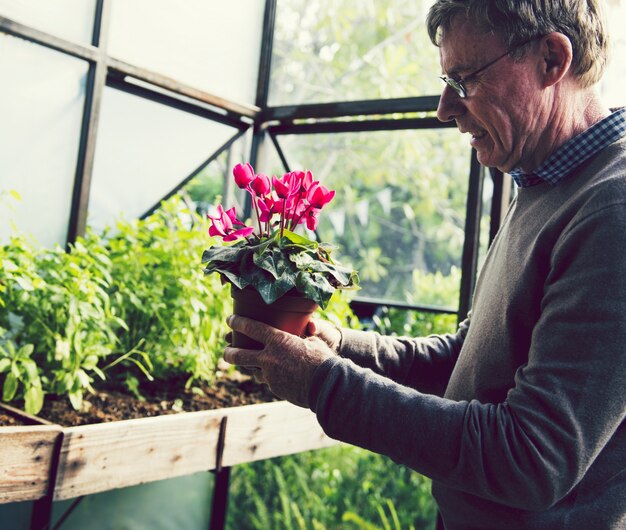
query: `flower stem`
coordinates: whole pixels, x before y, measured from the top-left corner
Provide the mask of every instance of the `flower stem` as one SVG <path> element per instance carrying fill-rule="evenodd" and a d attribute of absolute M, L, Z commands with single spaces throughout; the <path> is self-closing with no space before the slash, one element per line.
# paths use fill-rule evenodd
<path fill-rule="evenodd" d="M 280 237 L 282 238 L 284 234 L 285 217 L 286 205 L 285 199 L 283 199 L 282 210 L 280 222 Z"/>
<path fill-rule="evenodd" d="M 295 224 L 296 227 L 300 222 L 303 217 L 305 217 L 312 207 L 312 205 L 308 205 L 306 209 L 303 212 L 297 219 L 297 221 Z"/>

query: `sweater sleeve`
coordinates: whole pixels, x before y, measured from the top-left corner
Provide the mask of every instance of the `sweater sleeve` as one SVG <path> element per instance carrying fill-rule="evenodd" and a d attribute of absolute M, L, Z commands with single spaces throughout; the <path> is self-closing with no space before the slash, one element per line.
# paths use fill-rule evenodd
<path fill-rule="evenodd" d="M 551 271 L 546 281 L 539 320 L 534 328 L 527 361 L 516 370 L 514 385 L 503 402 L 456 401 L 422 393 L 384 377 L 345 358 L 330 358 L 317 369 L 310 394 L 310 405 L 328 436 L 384 454 L 449 487 L 502 504 L 527 510 L 543 510 L 555 504 L 574 488 L 607 446 L 626 443 L 623 421 L 626 416 L 626 356 L 623 351 L 626 340 L 626 207 L 620 203 L 583 218 L 562 236 L 553 250 Z M 381 339 L 369 337 L 369 352 L 384 345 L 378 361 L 382 367 L 396 356 Z"/>
<path fill-rule="evenodd" d="M 427 394 L 443 395 L 469 326 L 469 318 L 461 323 L 456 334 L 433 335 L 428 337 L 416 338 L 384 336 L 375 332 L 369 332 L 357 330 L 343 329 L 339 352 L 341 356 L 351 360 L 357 365 L 367 368 L 396 382 L 419 390 Z"/>

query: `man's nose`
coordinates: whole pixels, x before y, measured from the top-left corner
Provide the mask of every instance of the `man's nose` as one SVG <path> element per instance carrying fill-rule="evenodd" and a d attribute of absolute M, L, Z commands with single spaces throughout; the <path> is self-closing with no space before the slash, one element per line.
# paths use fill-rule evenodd
<path fill-rule="evenodd" d="M 445 122 L 451 121 L 464 112 L 464 108 L 462 100 L 459 96 L 450 86 L 446 84 L 441 94 L 437 110 L 437 117 L 440 121 Z"/>

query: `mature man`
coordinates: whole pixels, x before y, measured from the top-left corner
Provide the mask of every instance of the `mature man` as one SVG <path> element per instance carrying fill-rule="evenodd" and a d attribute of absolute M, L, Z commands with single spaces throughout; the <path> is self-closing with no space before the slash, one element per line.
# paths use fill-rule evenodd
<path fill-rule="evenodd" d="M 276 394 L 315 411 L 322 427 L 330 436 L 389 456 L 433 479 L 433 491 L 446 529 L 626 529 L 626 165 L 626 110 L 611 113 L 601 102 L 595 88 L 606 63 L 608 38 L 600 0 L 437 0 L 429 12 L 427 30 L 439 49 L 445 85 L 438 109 L 439 120 L 454 120 L 460 131 L 469 133 L 480 162 L 513 174 L 519 191 L 489 252 L 476 287 L 471 315 L 454 335 L 415 339 L 388 337 L 346 329 L 338 330 L 318 321 L 314 337 L 302 339 L 240 317 L 230 317 L 230 326 L 266 344 L 262 351 L 226 348 L 226 361 L 255 368 Z"/>

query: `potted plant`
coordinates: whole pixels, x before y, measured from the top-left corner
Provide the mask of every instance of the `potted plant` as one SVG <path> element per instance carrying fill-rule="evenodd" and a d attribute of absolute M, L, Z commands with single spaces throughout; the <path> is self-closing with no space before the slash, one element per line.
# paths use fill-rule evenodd
<path fill-rule="evenodd" d="M 311 171 L 291 171 L 279 177 L 256 173 L 250 163 L 236 165 L 232 171 L 237 186 L 250 194 L 256 217 L 256 226 L 248 226 L 238 219 L 234 206 L 227 210 L 218 204 L 216 213 L 207 215 L 212 221 L 208 234 L 222 239 L 223 245 L 215 245 L 203 252 L 202 262 L 206 264 L 205 273 L 219 272 L 224 281 L 231 284 L 235 313 L 257 319 L 294 334 L 303 335 L 310 316 L 319 306 L 324 309 L 337 289 L 357 288 L 359 282 L 357 272 L 331 259 L 331 246 L 316 241 L 297 231 L 303 225 L 311 232 L 316 230 L 320 212 L 334 197 L 335 191 L 330 190 L 314 179 Z M 260 347 L 257 343 L 234 333 L 233 344 L 242 347 Z"/>

